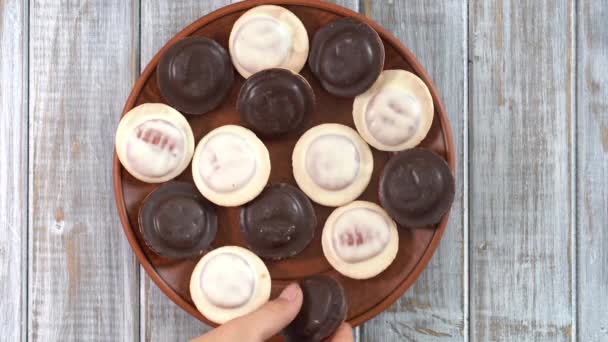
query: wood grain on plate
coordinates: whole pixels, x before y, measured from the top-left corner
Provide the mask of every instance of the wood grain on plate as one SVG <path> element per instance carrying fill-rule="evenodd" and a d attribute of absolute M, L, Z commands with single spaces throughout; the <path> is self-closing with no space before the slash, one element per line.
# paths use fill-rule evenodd
<path fill-rule="evenodd" d="M 577 257 L 578 273 L 578 288 L 576 292 L 578 297 L 578 336 L 581 341 L 608 341 L 608 272 L 608 26 L 605 21 L 608 16 L 608 1 L 602 1 L 603 6 L 597 6 L 598 2 L 581 1 L 576 14 L 578 26 L 576 82 L 577 105 L 576 144 L 577 187 L 576 196 L 578 217 L 577 221 L 578 253 Z"/>
<path fill-rule="evenodd" d="M 12 1 L 0 6 L 0 177 L 0 333 L 0 340 L 17 341 L 25 339 L 26 330 L 27 290 L 26 282 L 27 276 L 27 132 L 28 125 L 27 116 L 27 52 L 25 43 L 27 34 L 27 10 L 22 2 Z"/>
<path fill-rule="evenodd" d="M 571 208 L 570 135 L 573 96 L 572 83 L 572 2 L 563 0 L 497 1 L 474 0 L 470 4 L 470 28 L 471 32 L 470 103 L 470 206 L 470 318 L 471 338 L 475 341 L 566 341 L 571 339 L 572 324 L 571 281 Z"/>
<path fill-rule="evenodd" d="M 131 71 L 134 55 L 133 44 L 135 40 L 133 2 L 120 0 L 87 2 L 48 1 L 31 1 L 29 94 L 30 140 L 29 177 L 30 184 L 29 235 L 28 334 L 29 341 L 63 341 L 84 340 L 107 341 L 131 341 L 137 338 L 138 288 L 136 263 L 121 233 L 113 199 L 111 172 L 104 171 L 112 158 L 114 132 L 123 101 L 135 77 Z"/>
<path fill-rule="evenodd" d="M 322 255 L 319 234 L 308 248 L 296 257 L 282 261 L 268 263 L 273 282 L 273 290 L 276 295 L 288 281 L 319 273 L 330 273 L 340 278 L 346 290 L 349 302 L 349 321 L 356 325 L 379 313 L 394 301 L 415 279 L 422 270 L 438 243 L 445 226 L 446 217 L 437 230 L 426 228 L 400 229 L 400 249 L 396 261 L 381 276 L 363 281 L 356 281 L 342 277 L 333 271 Z M 171 261 L 158 256 L 141 243 L 141 237 L 137 227 L 137 213 L 142 200 L 155 186 L 137 181 L 120 167 L 115 158 L 115 188 L 119 211 L 127 236 L 138 258 L 153 279 L 169 297 L 186 310 L 200 319 L 204 319 L 191 303 L 188 288 L 190 274 L 197 259 Z M 436 104 L 436 118 L 429 134 L 422 145 L 444 155 L 452 168 L 454 163 L 451 137 L 447 119 L 432 84 L 412 55 L 401 48 L 397 40 L 388 35 L 381 27 L 370 22 L 383 37 L 387 53 L 385 69 L 400 68 L 416 71 L 429 85 Z M 177 36 L 165 47 L 189 34 L 210 37 L 225 46 L 233 23 L 245 9 L 269 1 L 252 1 L 214 13 L 190 26 Z M 322 90 L 305 68 L 302 73 L 310 82 L 317 95 L 317 110 L 312 117 L 309 127 L 324 122 L 337 122 L 352 125 L 352 100 L 332 97 Z M 211 129 L 229 123 L 240 122 L 234 106 L 241 80 L 238 79 L 227 101 L 216 110 L 201 116 L 190 116 L 189 121 L 198 140 Z M 355 15 L 338 7 L 303 1 L 283 1 L 304 23 L 310 33 L 339 15 Z M 266 140 L 273 165 L 270 182 L 287 182 L 294 183 L 291 170 L 291 151 L 300 134 L 291 134 L 280 140 Z M 162 48 L 137 82 L 125 107 L 125 112 L 138 104 L 150 102 L 164 102 L 158 92 L 155 71 L 156 62 L 162 53 Z M 218 208 L 220 230 L 213 246 L 231 244 L 244 245 L 238 229 L 239 223 L 238 208 Z M 377 202 L 377 183 L 382 167 L 390 154 L 375 151 L 375 170 L 370 185 L 363 195 L 363 199 Z M 319 221 L 323 222 L 332 209 L 326 207 L 316 206 Z M 191 181 L 191 171 L 187 170 L 179 179 Z"/>
<path fill-rule="evenodd" d="M 465 15 L 466 0 L 453 0 L 436 2 L 424 0 L 400 1 L 389 2 L 368 0 L 364 2 L 363 13 L 389 30 L 406 46 L 414 53 L 436 84 L 446 107 L 452 129 L 456 154 L 456 168 L 457 190 L 448 225 L 440 246 L 428 266 L 413 286 L 389 310 L 362 326 L 361 333 L 361 341 L 435 341 L 439 339 L 443 341 L 464 341 L 464 258 L 465 248 L 463 244 L 463 194 L 464 186 L 463 167 L 466 163 L 463 152 L 463 127 L 465 111 L 464 102 L 466 95 L 466 47 L 464 43 L 467 24 Z"/>

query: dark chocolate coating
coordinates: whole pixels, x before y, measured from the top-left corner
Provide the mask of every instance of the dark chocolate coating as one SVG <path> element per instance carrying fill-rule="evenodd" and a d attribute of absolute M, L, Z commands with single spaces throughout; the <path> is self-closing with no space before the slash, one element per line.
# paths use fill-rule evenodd
<path fill-rule="evenodd" d="M 315 34 L 312 43 L 308 62 L 311 70 L 326 91 L 334 95 L 344 97 L 354 97 L 368 90 L 376 81 L 384 67 L 385 53 L 383 43 L 376 31 L 369 25 L 353 18 L 342 18 L 333 21 L 319 29 Z"/>
<path fill-rule="evenodd" d="M 161 58 L 157 67 L 157 76 L 160 93 L 166 99 L 169 104 L 178 110 L 190 114 L 203 114 L 217 108 L 229 93 L 234 80 L 234 70 L 229 56 L 225 49 L 218 43 L 210 39 L 202 37 L 188 37 L 171 46 Z"/>
<path fill-rule="evenodd" d="M 451 207 L 455 193 L 455 181 L 451 171 L 446 161 L 436 154 L 424 148 L 415 148 L 397 153 L 386 164 L 380 179 L 379 194 L 381 204 L 390 216 L 402 226 L 419 227 L 438 223 Z"/>
<path fill-rule="evenodd" d="M 266 259 L 278 260 L 293 256 L 302 251 L 312 241 L 317 223 L 316 215 L 312 204 L 305 194 L 296 187 L 283 183 L 279 183 L 268 187 L 255 199 L 242 207 L 240 215 L 240 223 L 242 236 L 251 250 L 259 256 Z"/>
<path fill-rule="evenodd" d="M 346 317 L 347 309 L 347 304 L 344 290 L 340 283 L 332 277 L 325 275 L 314 275 L 299 282 L 303 292 L 303 303 L 300 311 L 294 320 L 284 329 L 284 334 L 288 342 L 314 342 L 321 341 L 335 333 Z"/>
<path fill-rule="evenodd" d="M 148 247 L 158 254 L 173 259 L 186 258 L 201 255 L 209 246 L 214 239 L 217 231 L 217 218 L 214 207 L 200 194 L 194 185 L 183 182 L 171 181 L 160 186 L 145 198 L 140 209 L 138 219 L 141 233 Z"/>
<path fill-rule="evenodd" d="M 299 129 L 311 114 L 314 108 L 315 99 L 312 87 L 303 77 L 288 70 L 276 68 L 257 72 L 245 81 L 240 91 L 237 102 L 237 109 L 244 124 L 257 134 L 268 137 L 275 137 Z"/>

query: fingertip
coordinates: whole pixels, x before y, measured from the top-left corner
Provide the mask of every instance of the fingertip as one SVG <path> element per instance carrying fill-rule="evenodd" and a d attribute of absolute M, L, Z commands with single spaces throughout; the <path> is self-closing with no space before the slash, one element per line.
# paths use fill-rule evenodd
<path fill-rule="evenodd" d="M 303 294 L 301 289 L 298 283 L 291 283 L 282 291 L 278 298 L 286 300 L 290 302 L 292 302 L 302 298 Z"/>
<path fill-rule="evenodd" d="M 277 334 L 295 318 L 301 307 L 303 299 L 303 294 L 300 286 L 296 283 L 292 283 L 283 289 L 279 296 L 265 304 L 257 310 L 249 314 L 240 317 L 228 323 L 251 338 L 255 336 L 261 340 L 265 340 Z"/>

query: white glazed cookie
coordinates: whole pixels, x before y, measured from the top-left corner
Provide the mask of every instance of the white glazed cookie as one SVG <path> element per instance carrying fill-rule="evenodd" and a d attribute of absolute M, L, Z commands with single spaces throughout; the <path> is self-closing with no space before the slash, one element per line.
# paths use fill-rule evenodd
<path fill-rule="evenodd" d="M 322 246 L 324 255 L 332 266 L 340 273 L 350 278 L 357 279 L 366 279 L 374 277 L 386 269 L 395 259 L 398 249 L 398 234 L 396 224 L 381 207 L 371 202 L 363 201 L 355 201 L 345 206 L 335 209 L 326 220 L 322 235 Z"/>
<path fill-rule="evenodd" d="M 375 148 L 385 151 L 399 151 L 417 146 L 426 136 L 432 124 L 434 113 L 433 99 L 426 85 L 419 77 L 412 73 L 404 70 L 385 70 L 370 89 L 355 98 L 353 106 L 353 117 L 355 125 L 362 138 Z"/>
<path fill-rule="evenodd" d="M 191 160 L 194 148 L 194 139 L 191 127 L 183 115 L 173 108 L 167 105 L 159 103 L 146 103 L 132 109 L 124 115 L 119 124 L 116 133 L 115 142 L 116 152 L 121 163 L 129 173 L 139 180 L 149 183 L 158 183 L 165 182 L 174 178 L 183 172 Z"/>
<path fill-rule="evenodd" d="M 229 53 L 236 69 L 245 79 L 259 71 L 271 68 L 281 68 L 288 69 L 296 73 L 300 72 L 304 65 L 308 56 L 309 44 L 307 32 L 303 24 L 296 15 L 283 7 L 272 5 L 265 5 L 255 7 L 244 13 L 235 23 L 232 29 L 229 40 Z"/>
<path fill-rule="evenodd" d="M 369 147 L 352 128 L 339 124 L 321 124 L 310 129 L 302 135 L 296 144 L 292 157 L 292 162 L 294 177 L 298 185 L 314 202 L 328 206 L 339 206 L 355 200 L 365 189 L 369 183 L 373 169 L 373 156 Z"/>
<path fill-rule="evenodd" d="M 197 264 L 192 273 L 190 283 L 190 293 L 193 301 L 198 310 L 209 320 L 218 324 L 222 324 L 230 320 L 247 314 L 257 309 L 269 300 L 271 288 L 271 279 L 267 268 L 261 259 L 248 250 L 237 246 L 226 246 L 214 250 L 205 255 Z"/>
<path fill-rule="evenodd" d="M 268 150 L 260 139 L 251 131 L 243 127 L 235 125 L 225 125 L 213 130 L 203 137 L 195 149 L 192 168 L 194 182 L 201 193 L 210 201 L 218 205 L 231 207 L 241 205 L 248 202 L 257 196 L 265 187 L 269 179 L 271 167 Z"/>

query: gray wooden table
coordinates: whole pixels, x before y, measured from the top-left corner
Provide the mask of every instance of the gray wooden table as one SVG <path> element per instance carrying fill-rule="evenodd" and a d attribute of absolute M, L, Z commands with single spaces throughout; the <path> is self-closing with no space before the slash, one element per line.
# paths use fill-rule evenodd
<path fill-rule="evenodd" d="M 343 0 L 339 3 L 366 14 L 389 29 L 415 53 L 439 88 L 450 117 L 456 143 L 458 192 L 448 229 L 440 248 L 419 280 L 394 306 L 358 330 L 360 341 L 608 341 L 608 0 L 415 0 L 373 1 Z M 231 1 L 177 0 L 0 0 L 0 277 L 0 341 L 183 341 L 207 329 L 170 302 L 147 277 L 135 260 L 121 230 L 113 200 L 111 170 L 114 131 L 125 99 L 139 72 L 166 41 L 189 22 Z"/>

